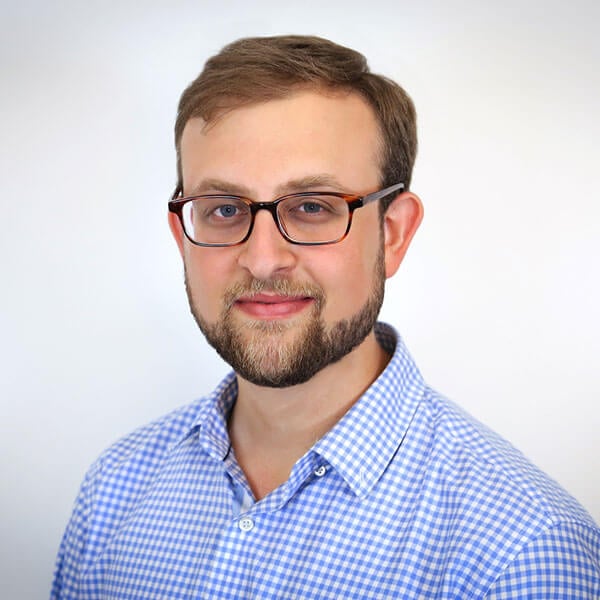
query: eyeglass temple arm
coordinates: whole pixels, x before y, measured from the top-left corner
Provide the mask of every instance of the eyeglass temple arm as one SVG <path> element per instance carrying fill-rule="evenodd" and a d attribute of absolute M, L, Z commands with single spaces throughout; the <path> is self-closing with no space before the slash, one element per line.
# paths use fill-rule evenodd
<path fill-rule="evenodd" d="M 378 191 L 367 195 L 362 198 L 362 207 L 368 204 L 376 201 L 397 191 L 405 189 L 404 183 L 398 183 L 391 186 Z"/>

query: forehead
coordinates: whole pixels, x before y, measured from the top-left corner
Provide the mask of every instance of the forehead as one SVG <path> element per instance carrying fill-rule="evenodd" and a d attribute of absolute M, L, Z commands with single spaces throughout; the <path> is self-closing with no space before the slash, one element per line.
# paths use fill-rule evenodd
<path fill-rule="evenodd" d="M 189 190 L 205 178 L 213 178 L 260 188 L 279 185 L 284 181 L 305 178 L 317 174 L 330 174 L 350 191 L 360 191 L 374 188 L 379 182 L 381 147 L 379 128 L 373 110 L 362 97 L 355 93 L 347 92 L 326 93 L 302 90 L 280 99 L 258 103 L 228 111 L 209 123 L 199 118 L 192 118 L 186 123 L 181 140 L 180 151 L 184 190 Z"/>

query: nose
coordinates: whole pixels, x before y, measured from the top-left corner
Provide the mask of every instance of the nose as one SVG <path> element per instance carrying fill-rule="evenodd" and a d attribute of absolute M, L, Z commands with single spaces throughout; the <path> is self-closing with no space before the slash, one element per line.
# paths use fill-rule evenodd
<path fill-rule="evenodd" d="M 282 236 L 272 215 L 266 210 L 260 210 L 256 213 L 252 232 L 248 240 L 241 247 L 238 262 L 242 267 L 249 271 L 254 278 L 264 280 L 280 276 L 293 268 L 296 263 L 295 247 Z"/>

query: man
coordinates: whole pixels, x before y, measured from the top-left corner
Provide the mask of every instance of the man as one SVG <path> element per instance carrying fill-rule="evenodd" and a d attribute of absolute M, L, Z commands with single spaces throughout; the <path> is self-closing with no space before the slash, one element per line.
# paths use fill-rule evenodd
<path fill-rule="evenodd" d="M 212 394 L 134 433 L 105 452 L 87 474 L 60 549 L 52 598 L 600 598 L 600 531 L 583 509 L 513 448 L 426 386 L 394 329 L 375 322 L 383 299 L 384 281 L 396 272 L 423 215 L 422 203 L 409 187 L 416 150 L 415 114 L 411 100 L 397 84 L 369 72 L 362 55 L 319 38 L 290 36 L 239 40 L 212 58 L 181 98 L 175 132 L 179 182 L 169 209 L 169 223 L 184 263 L 190 308 L 203 334 L 234 370 Z"/>

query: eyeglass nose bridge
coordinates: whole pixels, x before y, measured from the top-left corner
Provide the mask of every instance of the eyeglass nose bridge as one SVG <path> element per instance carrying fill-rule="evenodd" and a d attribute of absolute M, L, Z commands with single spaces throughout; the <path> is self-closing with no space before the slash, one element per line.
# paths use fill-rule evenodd
<path fill-rule="evenodd" d="M 278 204 L 285 198 L 281 198 L 271 202 L 256 202 L 252 201 L 249 205 L 251 216 L 251 222 L 247 233 L 243 241 L 247 241 L 252 233 L 254 228 L 256 214 L 261 210 L 265 210 L 270 213 L 276 225 L 278 230 L 285 240 L 292 242 L 295 242 L 289 235 L 279 217 L 278 210 Z"/>

